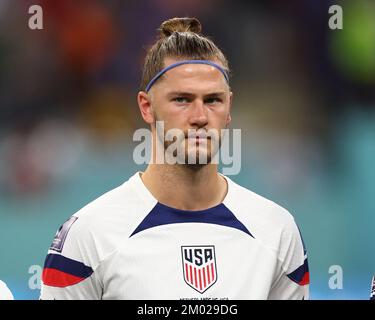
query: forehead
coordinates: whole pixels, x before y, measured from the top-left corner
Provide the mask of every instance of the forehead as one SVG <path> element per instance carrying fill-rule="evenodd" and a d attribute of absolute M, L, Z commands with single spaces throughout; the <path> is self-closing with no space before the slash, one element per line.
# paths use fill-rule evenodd
<path fill-rule="evenodd" d="M 158 87 L 161 89 L 169 91 L 180 90 L 192 92 L 201 91 L 224 90 L 229 88 L 224 76 L 216 67 L 205 64 L 182 64 L 167 71 L 160 80 Z M 173 59 L 165 59 L 165 67 L 179 61 Z M 212 61 L 220 66 L 224 68 L 218 61 Z"/>

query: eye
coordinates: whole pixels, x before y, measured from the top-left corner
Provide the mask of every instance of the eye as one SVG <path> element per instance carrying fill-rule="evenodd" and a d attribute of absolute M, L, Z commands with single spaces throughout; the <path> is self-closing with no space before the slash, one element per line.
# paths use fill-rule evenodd
<path fill-rule="evenodd" d="M 206 105 L 207 104 L 210 104 L 221 103 L 222 101 L 223 100 L 217 97 L 211 97 L 213 98 L 209 98 L 205 100 Z"/>
<path fill-rule="evenodd" d="M 186 97 L 176 97 L 172 99 L 173 101 L 181 104 L 184 104 L 189 102 L 189 99 Z"/>

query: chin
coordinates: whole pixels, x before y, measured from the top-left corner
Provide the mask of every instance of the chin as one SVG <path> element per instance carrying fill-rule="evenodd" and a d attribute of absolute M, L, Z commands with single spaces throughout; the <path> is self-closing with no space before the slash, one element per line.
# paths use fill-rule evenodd
<path fill-rule="evenodd" d="M 185 156 L 185 163 L 188 165 L 204 166 L 205 165 L 210 164 L 211 160 L 211 154 L 206 151 L 200 151 L 198 150 L 195 155 L 195 160 L 194 158 L 193 154 L 190 154 L 190 159 L 194 160 L 196 161 L 195 162 L 189 163 L 189 154 L 188 152 Z M 203 160 L 202 158 L 203 163 L 199 163 L 200 159 L 199 160 L 200 155 L 203 158 Z"/>

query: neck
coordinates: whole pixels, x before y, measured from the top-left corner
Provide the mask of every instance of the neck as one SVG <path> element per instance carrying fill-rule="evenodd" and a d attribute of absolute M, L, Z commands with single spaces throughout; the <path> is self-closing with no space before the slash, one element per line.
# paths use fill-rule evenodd
<path fill-rule="evenodd" d="M 223 201 L 227 192 L 227 181 L 217 173 L 217 165 L 210 164 L 198 168 L 184 165 L 150 164 L 141 177 L 146 187 L 159 202 L 171 207 L 183 210 L 203 210 L 218 205 Z"/>

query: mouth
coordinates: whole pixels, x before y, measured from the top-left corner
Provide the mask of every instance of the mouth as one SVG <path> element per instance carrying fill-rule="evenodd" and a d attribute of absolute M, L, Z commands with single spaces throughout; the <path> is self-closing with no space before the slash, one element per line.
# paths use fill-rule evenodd
<path fill-rule="evenodd" d="M 205 132 L 192 132 L 194 133 L 190 133 L 185 136 L 186 138 L 193 139 L 210 139 L 211 137 L 206 135 L 208 134 Z"/>
<path fill-rule="evenodd" d="M 203 136 L 199 136 L 193 135 L 195 136 L 186 137 L 186 140 L 187 138 L 189 142 L 198 144 L 206 142 L 211 139 L 211 137 Z"/>

